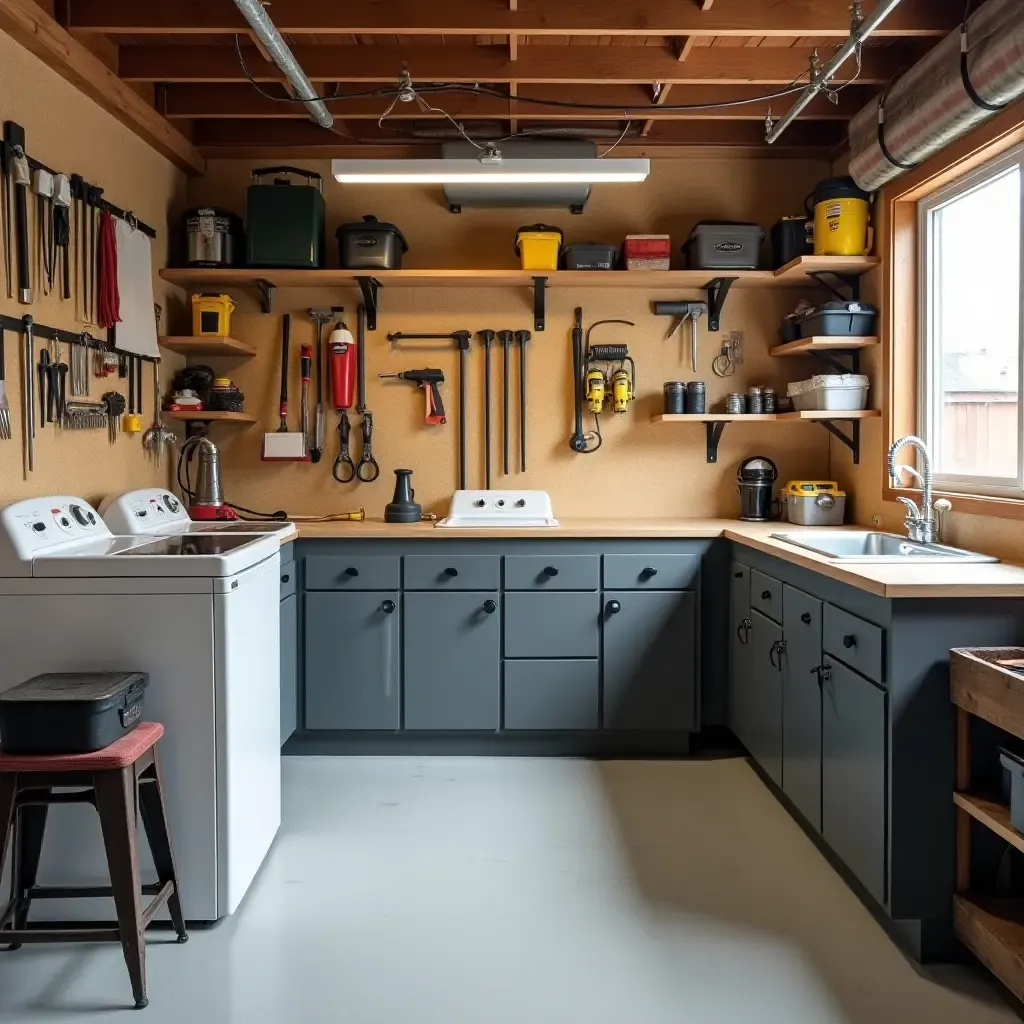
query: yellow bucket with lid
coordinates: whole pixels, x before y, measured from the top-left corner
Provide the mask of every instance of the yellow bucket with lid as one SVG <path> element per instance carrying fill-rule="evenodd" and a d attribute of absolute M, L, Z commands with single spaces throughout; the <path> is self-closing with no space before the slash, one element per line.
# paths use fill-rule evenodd
<path fill-rule="evenodd" d="M 561 229 L 543 224 L 535 224 L 517 229 L 515 248 L 520 258 L 522 270 L 542 270 L 553 271 L 558 269 L 563 236 Z"/>
<path fill-rule="evenodd" d="M 229 337 L 231 315 L 236 307 L 230 296 L 226 294 L 215 294 L 204 293 L 192 295 L 193 336 L 206 336 Z"/>
<path fill-rule="evenodd" d="M 873 241 L 870 220 L 869 194 L 861 190 L 849 176 L 822 180 L 806 202 L 807 209 L 814 222 L 814 255 L 857 256 L 869 254 Z"/>

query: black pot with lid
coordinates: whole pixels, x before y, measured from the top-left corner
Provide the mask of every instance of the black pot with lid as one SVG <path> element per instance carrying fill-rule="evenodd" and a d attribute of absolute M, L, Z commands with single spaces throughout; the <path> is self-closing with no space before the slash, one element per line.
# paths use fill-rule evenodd
<path fill-rule="evenodd" d="M 737 481 L 740 498 L 740 517 L 741 521 L 760 522 L 770 521 L 773 517 L 773 487 L 778 478 L 778 469 L 770 458 L 763 456 L 754 456 L 741 463 L 737 472 Z"/>
<path fill-rule="evenodd" d="M 408 250 L 408 245 L 400 229 L 392 224 L 378 221 L 374 215 L 364 215 L 361 222 L 343 224 L 336 231 L 339 248 L 339 262 L 341 267 L 347 269 L 401 269 L 404 255 Z"/>

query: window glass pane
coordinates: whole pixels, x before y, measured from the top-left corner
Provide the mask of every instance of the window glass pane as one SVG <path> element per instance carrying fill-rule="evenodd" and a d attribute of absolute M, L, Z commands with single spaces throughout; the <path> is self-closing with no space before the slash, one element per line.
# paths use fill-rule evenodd
<path fill-rule="evenodd" d="M 935 210 L 932 222 L 932 345 L 933 375 L 932 440 L 937 452 L 937 473 L 959 476 L 1017 478 L 1020 337 L 1021 181 L 1018 167 Z"/>

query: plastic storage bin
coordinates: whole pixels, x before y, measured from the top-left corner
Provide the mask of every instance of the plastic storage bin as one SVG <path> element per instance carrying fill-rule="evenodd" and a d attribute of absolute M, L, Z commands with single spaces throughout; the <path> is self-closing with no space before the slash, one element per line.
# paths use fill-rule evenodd
<path fill-rule="evenodd" d="M 339 267 L 346 269 L 401 269 L 404 255 L 408 250 L 408 245 L 402 233 L 395 225 L 378 221 L 374 215 L 364 215 L 361 222 L 341 225 L 336 232 L 339 249 Z"/>
<path fill-rule="evenodd" d="M 748 223 L 714 222 L 700 222 L 695 226 L 683 248 L 690 268 L 695 269 L 756 269 L 759 263 L 760 248 L 765 236 L 765 231 L 760 225 Z"/>
<path fill-rule="evenodd" d="M 206 336 L 229 337 L 231 315 L 236 307 L 230 296 L 226 294 L 214 294 L 205 293 L 192 295 L 192 316 L 193 320 L 192 333 L 198 337 Z"/>
<path fill-rule="evenodd" d="M 587 243 L 568 245 L 563 248 L 562 252 L 563 268 L 569 270 L 611 270 L 615 268 L 618 261 L 618 246 L 591 242 Z"/>
<path fill-rule="evenodd" d="M 643 270 L 666 271 L 670 269 L 671 257 L 671 236 L 666 234 L 641 234 L 626 236 L 623 247 L 623 255 L 627 270 Z"/>
<path fill-rule="evenodd" d="M 787 396 L 792 400 L 795 411 L 857 411 L 865 409 L 870 385 L 868 377 L 854 374 L 817 375 L 808 380 L 792 383 L 787 386 Z"/>
<path fill-rule="evenodd" d="M 519 228 L 516 235 L 515 250 L 521 261 L 522 270 L 545 270 L 554 271 L 558 269 L 560 252 L 562 247 L 562 232 L 559 228 L 542 224 L 537 224 Z"/>
<path fill-rule="evenodd" d="M 783 505 L 787 521 L 795 525 L 828 527 L 843 525 L 845 513 L 846 496 L 835 481 L 790 481 L 780 491 L 780 501 Z"/>
<path fill-rule="evenodd" d="M 0 744 L 6 753 L 28 755 L 87 753 L 102 749 L 133 730 L 141 720 L 145 690 L 150 680 L 146 673 L 66 673 L 38 675 L 0 694 Z"/>
<path fill-rule="evenodd" d="M 1010 815 L 1012 826 L 1020 832 L 1024 832 L 1024 759 L 1005 748 L 1000 748 L 999 752 L 1001 765 L 1010 776 Z"/>
<path fill-rule="evenodd" d="M 843 302 L 835 301 L 818 306 L 804 314 L 799 321 L 800 338 L 820 337 L 869 337 L 874 336 L 877 322 L 877 308 L 869 304 L 856 302 Z"/>

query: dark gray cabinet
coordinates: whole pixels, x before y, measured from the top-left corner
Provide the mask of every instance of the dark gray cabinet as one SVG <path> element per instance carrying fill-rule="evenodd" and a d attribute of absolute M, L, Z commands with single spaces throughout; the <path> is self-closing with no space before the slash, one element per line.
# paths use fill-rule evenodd
<path fill-rule="evenodd" d="M 396 730 L 400 724 L 400 639 L 402 611 L 399 591 L 307 592 L 305 599 L 305 729 L 366 730 Z"/>
<path fill-rule="evenodd" d="M 783 727 L 782 776 L 784 792 L 812 827 L 821 830 L 821 741 L 822 709 L 820 672 L 822 664 L 822 601 L 786 584 L 783 589 L 784 639 L 782 706 Z"/>
<path fill-rule="evenodd" d="M 599 726 L 599 660 L 557 659 L 553 660 L 508 660 L 504 667 L 504 726 L 505 730 L 562 731 L 596 730 Z"/>
<path fill-rule="evenodd" d="M 729 725 L 739 740 L 749 749 L 753 726 L 754 697 L 752 693 L 753 679 L 750 639 L 751 622 L 750 579 L 749 566 L 733 561 L 730 567 L 729 600 L 730 604 L 729 627 Z"/>
<path fill-rule="evenodd" d="M 298 715 L 298 694 L 297 690 L 298 678 L 297 648 L 298 640 L 298 596 L 293 592 L 280 602 L 280 733 L 282 746 L 296 730 Z"/>
<path fill-rule="evenodd" d="M 608 730 L 689 730 L 696 726 L 695 626 L 696 620 L 694 592 L 662 592 L 629 590 L 604 592 L 602 652 L 603 656 L 603 727 Z"/>
<path fill-rule="evenodd" d="M 783 628 L 757 610 L 752 608 L 750 617 L 751 627 L 749 633 L 749 686 L 745 692 L 741 717 L 747 737 L 744 741 L 751 755 L 777 785 L 783 785 L 782 755 L 783 750 L 782 678 Z"/>
<path fill-rule="evenodd" d="M 822 834 L 824 839 L 875 899 L 884 904 L 886 896 L 886 693 L 882 688 L 826 655 L 822 683 L 823 708 L 822 723 Z"/>
<path fill-rule="evenodd" d="M 500 715 L 501 629 L 500 594 L 496 591 L 481 592 L 407 592 L 404 598 L 404 726 L 408 730 L 498 730 Z"/>

